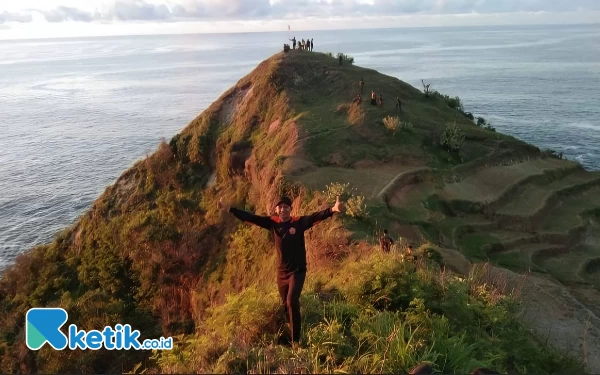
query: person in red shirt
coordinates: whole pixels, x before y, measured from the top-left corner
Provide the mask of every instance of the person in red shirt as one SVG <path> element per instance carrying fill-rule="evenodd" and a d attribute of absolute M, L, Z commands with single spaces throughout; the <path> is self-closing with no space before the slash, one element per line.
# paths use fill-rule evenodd
<path fill-rule="evenodd" d="M 276 216 L 259 216 L 248 212 L 224 205 L 221 198 L 217 205 L 218 209 L 230 213 L 238 219 L 258 226 L 272 233 L 278 257 L 277 280 L 279 293 L 284 306 L 292 335 L 292 345 L 297 348 L 300 338 L 301 326 L 300 303 L 300 295 L 303 288 L 307 270 L 306 253 L 304 233 L 316 224 L 343 210 L 344 206 L 337 196 L 335 205 L 309 215 L 301 216 L 291 216 L 292 202 L 289 197 L 282 197 L 275 207 Z"/>

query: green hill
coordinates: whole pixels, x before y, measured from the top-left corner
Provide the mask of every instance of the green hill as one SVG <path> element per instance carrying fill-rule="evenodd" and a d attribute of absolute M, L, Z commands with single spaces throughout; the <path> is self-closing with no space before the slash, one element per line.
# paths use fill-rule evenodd
<path fill-rule="evenodd" d="M 267 58 L 167 143 L 163 142 L 155 153 L 131 167 L 99 197 L 88 212 L 48 244 L 21 255 L 0 281 L 0 371 L 29 373 L 180 372 L 404 372 L 423 360 L 445 373 L 466 373 L 478 365 L 511 372 L 551 373 L 582 368 L 593 372 L 600 364 L 587 353 L 598 353 L 597 290 L 599 285 L 600 175 L 521 141 L 475 124 L 456 99 L 436 93 L 427 94 L 397 79 L 319 53 L 292 51 Z M 301 301 L 303 318 L 302 348 L 294 352 L 276 342 L 283 326 L 275 281 L 275 252 L 266 232 L 219 213 L 215 204 L 222 195 L 232 206 L 269 215 L 277 198 L 284 193 L 294 198 L 294 214 L 308 213 L 334 203 L 337 194 L 347 201 L 347 213 L 316 225 L 307 235 L 308 275 Z M 176 337 L 172 351 L 55 351 L 47 346 L 36 352 L 25 346 L 25 314 L 30 307 L 62 307 L 69 312 L 69 323 L 88 330 L 129 323 L 146 338 Z M 397 253 L 381 255 L 376 240 L 382 228 L 389 228 L 398 249 L 411 242 L 422 256 L 416 264 Z M 591 314 L 586 331 L 547 330 L 564 304 L 570 309 L 560 328 L 585 323 L 584 312 Z M 384 96 L 384 106 L 371 106 L 371 89 Z M 353 102 L 362 77 L 365 83 L 362 103 Z M 570 337 L 584 342 L 585 349 L 571 351 Z M 529 322 L 541 305 L 549 314 Z M 511 271 L 532 271 L 525 280 Z M 395 108 L 395 97 L 401 98 L 403 111 Z M 540 289 L 551 297 L 542 300 Z"/>

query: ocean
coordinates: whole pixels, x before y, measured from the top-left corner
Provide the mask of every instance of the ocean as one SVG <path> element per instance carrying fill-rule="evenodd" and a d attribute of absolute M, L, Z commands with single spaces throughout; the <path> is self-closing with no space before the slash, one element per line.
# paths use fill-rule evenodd
<path fill-rule="evenodd" d="M 600 170 L 600 25 L 571 25 L 567 26 L 529 26 L 313 31 L 270 33 L 135 36 L 42 40 L 0 41 L 0 269 L 13 261 L 19 252 L 50 241 L 55 234 L 73 223 L 118 176 L 136 161 L 155 150 L 162 137 L 169 140 L 225 91 L 263 60 L 280 51 L 289 38 L 314 38 L 314 51 L 350 54 L 355 58 L 355 63 L 399 78 L 420 89 L 422 79 L 431 84 L 433 89 L 462 99 L 466 110 L 490 120 L 497 131 L 510 134 L 542 148 L 550 148 L 580 162 L 588 170 Z"/>

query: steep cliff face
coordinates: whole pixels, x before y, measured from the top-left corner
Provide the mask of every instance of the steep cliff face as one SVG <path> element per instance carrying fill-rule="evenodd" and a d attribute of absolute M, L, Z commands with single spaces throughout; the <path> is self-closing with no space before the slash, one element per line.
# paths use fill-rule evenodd
<path fill-rule="evenodd" d="M 131 167 L 96 201 L 87 213 L 52 242 L 21 256 L 0 280 L 0 370 L 4 372 L 109 372 L 129 370 L 149 356 L 143 352 L 79 351 L 27 350 L 24 339 L 24 318 L 28 308 L 59 306 L 69 311 L 69 322 L 87 330 L 129 323 L 148 337 L 192 335 L 207 328 L 207 318 L 228 325 L 233 323 L 222 315 L 218 321 L 214 310 L 225 303 L 227 295 L 258 289 L 259 297 L 273 288 L 274 255 L 267 235 L 256 228 L 246 226 L 216 212 L 216 201 L 223 195 L 231 205 L 269 215 L 277 196 L 288 193 L 294 200 L 294 214 L 311 211 L 333 203 L 331 198 L 340 193 L 350 203 L 347 215 L 320 224 L 308 234 L 309 268 L 320 275 L 307 288 L 316 291 L 340 274 L 344 263 L 372 250 L 369 241 L 383 225 L 406 242 L 437 245 L 442 255 L 446 249 L 457 249 L 473 261 L 495 258 L 508 267 L 539 267 L 541 271 L 580 278 L 598 287 L 592 240 L 598 236 L 597 192 L 600 176 L 584 171 L 574 163 L 549 157 L 538 149 L 517 140 L 480 127 L 438 94 L 426 97 L 420 91 L 399 80 L 368 69 L 346 65 L 326 55 L 301 51 L 275 54 L 242 79 L 171 140 L 161 144 L 155 153 Z M 586 264 L 576 275 L 562 273 L 556 260 L 582 245 L 583 252 L 564 258 L 565 265 Z M 371 89 L 384 96 L 383 105 L 370 105 Z M 205 364 L 225 354 L 216 349 L 215 353 L 205 353 Z M 359 79 L 366 81 L 361 103 L 353 100 L 360 92 Z M 264 330 L 269 333 L 275 322 L 266 319 Z M 402 110 L 396 109 L 396 96 L 402 100 Z M 159 363 L 154 368 L 164 372 L 168 368 Z M 200 365 L 185 370 L 207 370 Z"/>

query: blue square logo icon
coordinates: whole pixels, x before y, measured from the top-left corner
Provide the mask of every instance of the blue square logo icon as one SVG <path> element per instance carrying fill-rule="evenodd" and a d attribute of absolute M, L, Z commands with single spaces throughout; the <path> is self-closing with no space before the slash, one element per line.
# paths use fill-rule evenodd
<path fill-rule="evenodd" d="M 26 344 L 29 349 L 34 350 L 38 350 L 43 347 L 46 342 L 56 350 L 62 350 L 66 348 L 68 344 L 68 337 L 59 329 L 68 321 L 68 314 L 63 308 L 31 308 L 26 315 Z"/>

